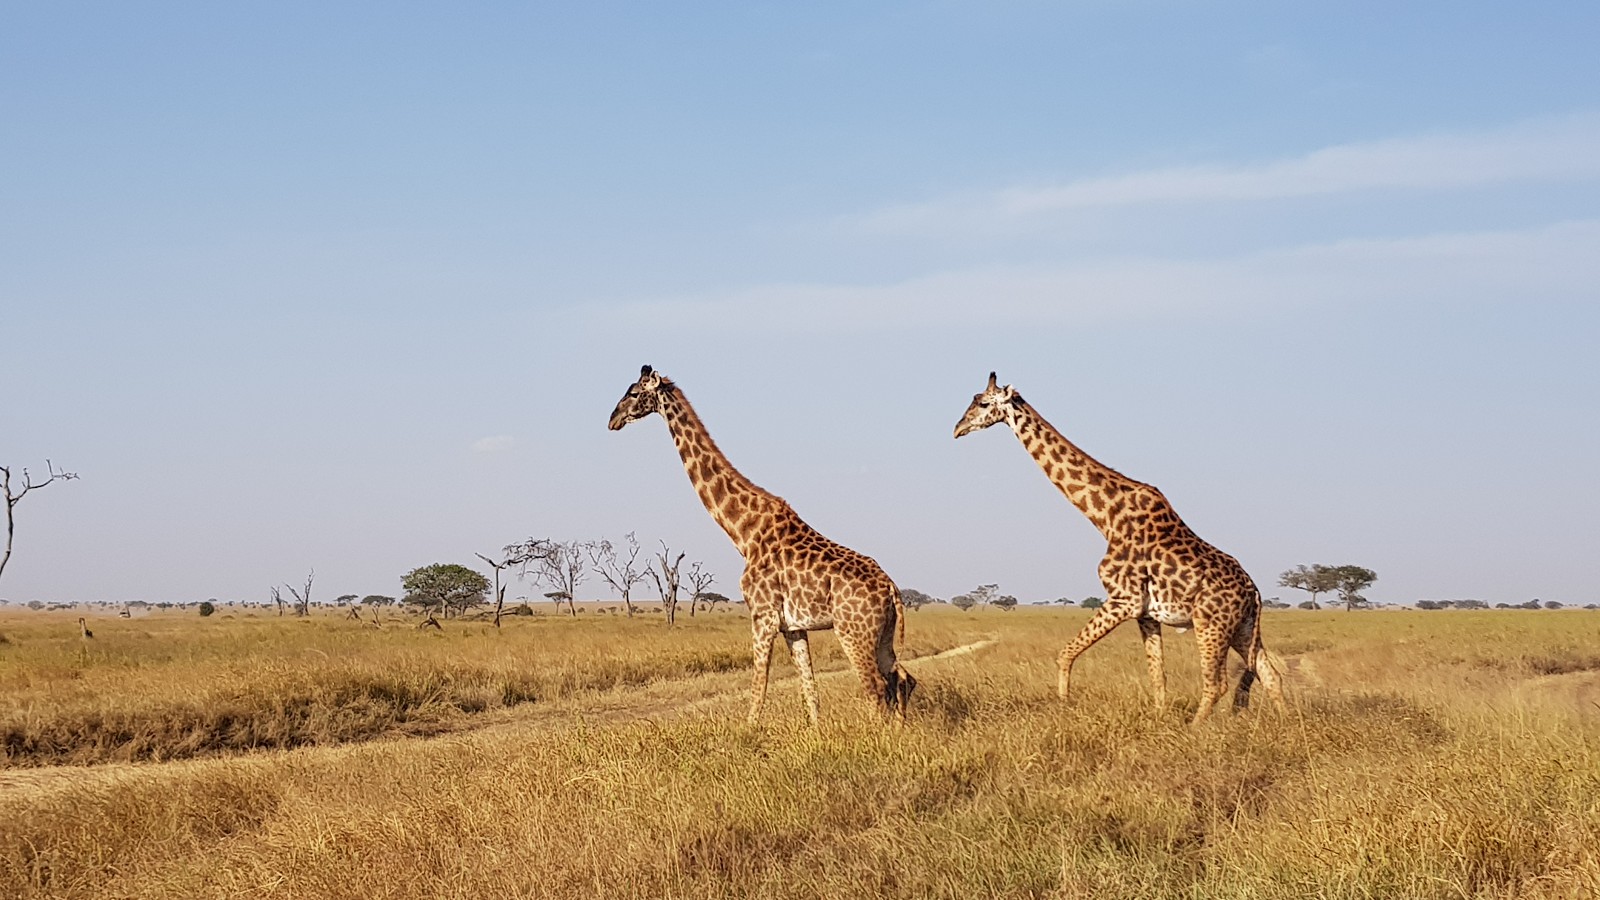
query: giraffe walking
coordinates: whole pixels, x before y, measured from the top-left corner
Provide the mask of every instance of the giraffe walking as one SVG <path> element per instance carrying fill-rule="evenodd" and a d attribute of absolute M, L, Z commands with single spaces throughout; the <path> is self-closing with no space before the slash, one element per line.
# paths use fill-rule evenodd
<path fill-rule="evenodd" d="M 1009 385 L 999 387 L 992 372 L 985 390 L 976 395 L 954 432 L 956 438 L 1001 422 L 1008 424 L 1049 478 L 1107 539 L 1107 551 L 1098 568 L 1107 596 L 1105 603 L 1059 656 L 1059 695 L 1067 698 L 1071 669 L 1076 658 L 1123 621 L 1136 620 L 1142 636 L 1158 711 L 1165 708 L 1165 679 L 1162 658 L 1161 625 L 1195 629 L 1201 662 L 1202 696 L 1193 722 L 1202 722 L 1223 693 L 1227 652 L 1232 647 L 1246 664 L 1235 695 L 1235 710 L 1247 706 L 1251 685 L 1259 677 L 1279 710 L 1283 705 L 1280 685 L 1265 656 L 1260 633 L 1261 596 L 1254 582 L 1235 559 L 1198 537 L 1178 516 L 1159 489 L 1127 477 L 1102 464 L 1068 441 Z"/>
<path fill-rule="evenodd" d="M 819 705 L 808 645 L 808 631 L 832 629 L 867 692 L 881 710 L 902 722 L 916 681 L 896 660 L 896 630 L 903 640 L 904 612 L 897 587 L 873 559 L 830 541 L 804 522 L 785 500 L 758 487 L 738 471 L 720 451 L 679 387 L 647 365 L 613 410 L 608 427 L 613 431 L 656 412 L 665 419 L 691 482 L 709 513 L 734 543 L 747 564 L 739 584 L 751 616 L 754 657 L 753 693 L 748 718 L 751 725 L 758 721 L 765 696 L 773 641 L 781 633 L 800 675 L 801 690 L 812 725 L 819 721 Z"/>

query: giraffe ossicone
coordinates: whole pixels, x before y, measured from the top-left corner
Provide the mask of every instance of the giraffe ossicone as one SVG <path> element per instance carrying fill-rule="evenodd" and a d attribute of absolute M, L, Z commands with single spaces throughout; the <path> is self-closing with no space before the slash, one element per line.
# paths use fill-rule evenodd
<path fill-rule="evenodd" d="M 755 666 L 748 722 L 758 721 L 766 691 L 773 640 L 782 634 L 800 675 L 801 689 L 811 723 L 819 721 L 819 705 L 809 653 L 808 631 L 832 629 L 867 692 L 881 710 L 903 721 L 916 680 L 898 662 L 895 645 L 897 633 L 903 640 L 904 610 L 897 587 L 873 559 L 827 539 L 801 519 L 785 500 L 755 485 L 727 460 L 678 386 L 646 364 L 636 382 L 628 387 L 612 413 L 607 427 L 614 431 L 655 413 L 665 419 L 689 478 L 707 511 L 735 544 L 746 564 L 739 586 L 750 613 Z"/>
<path fill-rule="evenodd" d="M 1063 436 L 1009 385 L 999 386 L 992 371 L 985 389 L 975 397 L 953 432 L 955 438 L 1005 422 L 1052 482 L 1107 539 L 1107 551 L 1098 568 L 1107 596 L 1106 601 L 1058 658 L 1058 693 L 1066 699 L 1074 660 L 1123 621 L 1135 620 L 1142 634 L 1157 710 L 1165 709 L 1165 678 L 1162 660 L 1161 625 L 1195 630 L 1201 658 L 1202 694 L 1194 722 L 1204 721 L 1223 692 L 1226 657 L 1230 647 L 1244 659 L 1245 668 L 1235 694 L 1234 709 L 1246 707 L 1252 683 L 1259 677 L 1278 709 L 1283 707 L 1280 685 L 1264 650 L 1260 632 L 1262 604 L 1258 588 L 1236 559 L 1198 537 L 1178 516 L 1159 489 L 1127 477 L 1095 460 Z"/>

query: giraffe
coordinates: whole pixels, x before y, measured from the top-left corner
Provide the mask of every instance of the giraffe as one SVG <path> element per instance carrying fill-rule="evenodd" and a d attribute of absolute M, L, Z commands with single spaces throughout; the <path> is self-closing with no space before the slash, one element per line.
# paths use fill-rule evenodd
<path fill-rule="evenodd" d="M 999 387 L 992 371 L 984 391 L 976 395 L 954 432 L 956 438 L 1004 421 L 1066 498 L 1083 513 L 1107 540 L 1107 551 L 1099 565 L 1099 575 L 1108 595 L 1104 604 L 1059 657 L 1058 695 L 1067 699 L 1071 669 L 1076 658 L 1123 621 L 1136 620 L 1141 633 L 1158 711 L 1165 709 L 1165 678 L 1162 657 L 1161 625 L 1195 629 L 1201 660 L 1202 697 L 1193 722 L 1204 722 L 1224 690 L 1225 662 L 1230 646 L 1246 663 L 1235 696 L 1234 709 L 1246 707 L 1252 684 L 1259 676 L 1276 706 L 1282 710 L 1281 688 L 1264 652 L 1260 631 L 1261 596 L 1254 582 L 1235 559 L 1198 537 L 1179 517 L 1159 489 L 1127 477 L 1093 459 L 1064 437 L 1009 385 Z"/>
<path fill-rule="evenodd" d="M 802 520 L 785 500 L 760 488 L 739 472 L 720 450 L 676 383 L 646 365 L 612 412 L 608 427 L 614 431 L 656 412 L 664 417 L 693 487 L 711 516 L 730 538 L 746 562 L 739 584 L 750 613 L 754 654 L 752 697 L 747 720 L 753 726 L 759 719 L 767 687 L 773 641 L 781 633 L 800 675 L 801 691 L 812 726 L 819 722 L 819 705 L 809 652 L 808 631 L 832 629 L 865 689 L 881 711 L 902 722 L 916 681 L 898 662 L 895 648 L 896 632 L 904 637 L 904 612 L 897 587 L 874 560 L 827 539 Z"/>

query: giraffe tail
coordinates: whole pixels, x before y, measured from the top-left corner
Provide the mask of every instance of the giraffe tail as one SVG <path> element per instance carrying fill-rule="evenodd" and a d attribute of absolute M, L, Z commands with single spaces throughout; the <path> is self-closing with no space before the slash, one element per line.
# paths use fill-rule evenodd
<path fill-rule="evenodd" d="M 895 589 L 893 596 L 896 612 L 896 644 L 903 644 L 905 640 L 905 628 L 906 610 L 899 590 Z"/>
<path fill-rule="evenodd" d="M 1257 591 L 1249 651 L 1246 661 L 1248 671 L 1254 673 L 1257 669 L 1259 662 L 1263 662 L 1264 650 L 1261 634 L 1261 625 L 1264 609 L 1264 604 L 1259 592 Z"/>

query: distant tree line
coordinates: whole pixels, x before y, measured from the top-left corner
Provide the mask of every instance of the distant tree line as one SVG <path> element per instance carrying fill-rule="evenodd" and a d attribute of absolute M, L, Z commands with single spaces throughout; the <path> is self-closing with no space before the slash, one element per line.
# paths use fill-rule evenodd
<path fill-rule="evenodd" d="M 1475 599 L 1464 599 L 1462 600 L 1420 600 L 1416 602 L 1416 608 L 1424 610 L 1457 609 L 1491 609 L 1490 603 Z M 1537 610 L 1542 609 L 1553 610 L 1565 608 L 1565 604 L 1559 601 L 1542 601 L 1536 598 L 1523 603 L 1513 604 L 1502 602 L 1493 604 L 1494 609 L 1520 609 Z M 1589 604 L 1586 609 L 1598 608 L 1596 604 Z"/>
<path fill-rule="evenodd" d="M 669 627 L 674 624 L 681 597 L 687 587 L 688 608 L 691 618 L 697 609 L 714 609 L 717 603 L 733 603 L 727 596 L 710 590 L 717 578 L 698 560 L 684 568 L 687 552 L 675 552 L 662 540 L 658 551 L 646 554 L 632 531 L 619 543 L 607 539 L 562 541 L 535 537 L 504 546 L 497 558 L 477 554 L 494 572 L 493 584 L 479 572 L 460 565 L 439 563 L 415 569 L 402 578 L 402 604 L 448 618 L 486 604 L 493 595 L 495 626 L 501 625 L 506 587 L 501 573 L 509 569 L 518 580 L 545 589 L 543 596 L 576 617 L 578 588 L 592 576 L 598 576 L 622 601 L 628 617 L 635 616 L 634 591 L 646 583 L 654 585 Z M 531 611 L 524 602 L 515 612 L 525 615 Z"/>

